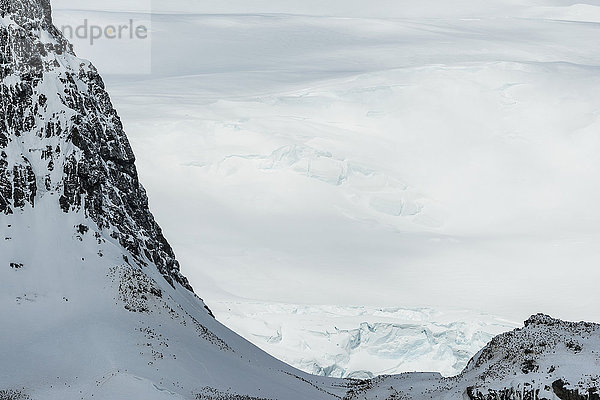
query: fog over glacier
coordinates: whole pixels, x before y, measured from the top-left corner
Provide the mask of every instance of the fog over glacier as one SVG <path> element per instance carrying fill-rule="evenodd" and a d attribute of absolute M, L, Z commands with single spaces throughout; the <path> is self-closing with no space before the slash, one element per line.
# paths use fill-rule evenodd
<path fill-rule="evenodd" d="M 486 1 L 234 1 L 104 2 L 54 1 L 56 24 L 133 19 L 151 24 L 151 53 L 146 70 L 136 74 L 129 68 L 143 62 L 143 49 L 122 47 L 118 56 L 101 43 L 93 49 L 79 42 L 78 53 L 98 65 L 136 153 L 140 174 L 150 199 L 150 205 L 198 294 L 225 316 L 231 302 L 315 304 L 469 309 L 520 320 L 540 310 L 567 319 L 599 321 L 597 281 L 600 276 L 600 187 L 600 91 L 600 7 L 596 1 L 526 0 Z"/>

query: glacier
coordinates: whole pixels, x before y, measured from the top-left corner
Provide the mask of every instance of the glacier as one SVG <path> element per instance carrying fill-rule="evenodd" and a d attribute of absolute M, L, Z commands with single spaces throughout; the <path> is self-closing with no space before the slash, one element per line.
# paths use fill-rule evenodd
<path fill-rule="evenodd" d="M 366 379 L 381 375 L 390 375 L 418 371 L 435 371 L 447 376 L 455 376 L 463 370 L 471 358 L 495 336 L 521 325 L 499 317 L 463 310 L 410 309 L 394 307 L 379 308 L 326 305 L 303 305 L 241 301 L 208 301 L 209 305 L 218 320 L 268 353 L 306 372 L 317 375 L 341 378 Z"/>
<path fill-rule="evenodd" d="M 136 11 L 134 3 L 106 2 L 101 18 L 135 15 L 152 22 L 152 74 L 104 77 L 125 125 L 153 206 L 194 286 L 214 300 L 241 299 L 262 302 L 444 308 L 450 300 L 452 307 L 482 310 L 514 320 L 525 320 L 532 309 L 575 320 L 597 320 L 596 271 L 600 193 L 593 184 L 600 171 L 598 158 L 598 54 L 595 44 L 598 5 L 591 2 L 551 1 L 463 1 L 450 8 L 412 1 L 398 5 L 381 0 L 378 7 L 341 6 L 334 2 L 262 2 L 258 4 L 175 1 Z M 95 16 L 98 7 L 62 0 L 55 13 L 62 21 L 79 20 L 83 12 Z M 110 64 L 110 54 L 99 53 L 94 58 Z M 580 292 L 590 293 L 582 302 Z"/>

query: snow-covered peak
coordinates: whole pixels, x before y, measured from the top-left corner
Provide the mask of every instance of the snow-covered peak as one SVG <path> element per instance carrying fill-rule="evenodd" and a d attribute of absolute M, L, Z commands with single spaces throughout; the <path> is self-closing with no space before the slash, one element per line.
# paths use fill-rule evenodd
<path fill-rule="evenodd" d="M 46 27 L 49 27 L 52 23 L 50 1 L 48 0 L 2 0 L 0 3 L 0 16 L 3 17 L 8 16 L 15 19 L 19 25 L 23 26 L 24 23 L 34 21 L 38 21 L 43 22 Z"/>
<path fill-rule="evenodd" d="M 276 398 L 303 399 L 332 399 L 345 392 L 344 382 L 314 378 L 279 362 L 218 323 L 181 273 L 175 255 L 149 210 L 148 199 L 138 178 L 133 151 L 97 70 L 87 61 L 75 57 L 63 36 L 51 25 L 49 3 L 45 0 L 15 1 L 0 0 L 0 52 L 0 292 L 0 399 L 107 399 L 123 398 L 166 399 Z"/>
<path fill-rule="evenodd" d="M 483 392 L 508 388 L 524 387 L 527 383 L 537 390 L 548 392 L 554 382 L 559 380 L 573 384 L 580 388 L 582 392 L 597 386 L 600 379 L 600 355 L 596 353 L 600 346 L 600 325 L 586 322 L 565 322 L 543 314 L 539 314 L 531 316 L 522 328 L 497 336 L 472 359 L 462 375 L 466 377 L 477 377 L 478 383 L 474 386 L 475 390 Z"/>
<path fill-rule="evenodd" d="M 375 378 L 358 386 L 351 398 L 356 399 L 392 398 L 415 399 L 435 398 L 442 399 L 451 399 L 462 398 L 473 400 L 512 399 L 596 399 L 600 383 L 600 325 L 586 322 L 565 322 L 543 314 L 537 314 L 529 318 L 523 327 L 497 336 L 475 356 L 471 360 L 463 372 L 456 377 L 444 378 L 440 375 L 406 374 L 396 376 Z"/>
<path fill-rule="evenodd" d="M 115 239 L 141 265 L 155 265 L 167 281 L 192 290 L 187 280 L 179 271 L 179 265 L 171 248 L 149 210 L 147 196 L 138 179 L 134 156 L 119 117 L 113 107 L 98 72 L 89 62 L 75 57 L 70 46 L 60 32 L 51 24 L 50 7 L 47 1 L 28 0 L 2 3 L 2 17 L 14 22 L 0 27 L 0 45 L 3 50 L 0 92 L 3 100 L 0 112 L 5 125 L 0 133 L 0 213 L 8 215 L 33 207 L 43 196 L 51 196 L 58 212 L 77 212 L 82 210 L 96 229 Z"/>
<path fill-rule="evenodd" d="M 551 316 L 544 314 L 540 313 L 533 315 L 524 322 L 525 327 L 529 327 L 531 325 L 535 325 L 539 326 L 541 325 L 552 326 L 565 325 L 565 324 L 573 326 L 577 324 L 562 321 L 558 319 L 552 318 Z"/>

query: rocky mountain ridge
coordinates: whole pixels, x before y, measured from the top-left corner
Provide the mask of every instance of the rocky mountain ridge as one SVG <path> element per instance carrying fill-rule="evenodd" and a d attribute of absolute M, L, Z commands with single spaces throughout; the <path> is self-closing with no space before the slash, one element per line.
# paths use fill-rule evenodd
<path fill-rule="evenodd" d="M 0 319 L 3 323 L 0 332 L 0 399 L 107 399 L 121 398 L 186 399 L 250 398 L 331 399 L 345 393 L 344 382 L 318 380 L 290 367 L 264 353 L 217 322 L 206 306 L 193 292 L 188 280 L 181 274 L 175 255 L 149 210 L 148 198 L 138 179 L 134 154 L 99 74 L 90 62 L 76 57 L 70 45 L 52 24 L 50 4 L 47 0 L 1 0 L 0 5 L 0 215 Z"/>
<path fill-rule="evenodd" d="M 2 104 L 0 110 L 4 127 L 0 133 L 0 213 L 7 215 L 35 204 L 36 197 L 55 196 L 64 212 L 83 210 L 96 225 L 115 239 L 142 264 L 154 263 L 171 284 L 175 281 L 187 289 L 192 290 L 187 279 L 179 272 L 179 265 L 171 248 L 149 210 L 146 193 L 139 181 L 135 165 L 135 157 L 123 129 L 122 123 L 112 105 L 101 78 L 91 63 L 76 58 L 71 47 L 63 36 L 52 24 L 49 1 L 18 0 L 1 2 L 0 11 L 3 21 L 0 27 L 1 68 L 0 72 Z"/>
<path fill-rule="evenodd" d="M 497 336 L 472 359 L 462 373 L 455 377 L 445 378 L 438 374 L 404 374 L 396 376 L 380 377 L 362 383 L 348 395 L 347 399 L 419 399 L 434 398 L 445 399 L 498 400 L 550 399 L 572 400 L 597 399 L 600 385 L 600 325 L 586 322 L 565 322 L 543 314 L 536 314 L 525 321 L 524 327 Z"/>

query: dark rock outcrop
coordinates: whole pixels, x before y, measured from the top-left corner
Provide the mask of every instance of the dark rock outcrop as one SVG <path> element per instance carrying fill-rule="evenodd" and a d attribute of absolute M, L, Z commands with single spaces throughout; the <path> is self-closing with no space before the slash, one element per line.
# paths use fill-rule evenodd
<path fill-rule="evenodd" d="M 176 282 L 191 291 L 191 286 L 179 270 L 179 265 L 171 248 L 149 210 L 146 193 L 139 181 L 135 165 L 135 157 L 99 74 L 91 64 L 75 57 L 71 47 L 62 35 L 52 24 L 49 0 L 0 0 L 0 15 L 10 22 L 0 24 L 0 214 L 11 214 L 28 207 L 34 207 L 42 196 L 52 196 L 65 213 L 82 211 L 102 230 L 118 241 L 142 265 L 154 264 L 169 283 L 174 286 Z"/>
<path fill-rule="evenodd" d="M 598 388 L 589 388 L 585 394 L 581 394 L 579 390 L 575 389 L 569 389 L 567 384 L 562 380 L 558 380 L 552 383 L 552 388 L 554 393 L 559 399 L 564 400 L 600 400 L 600 396 L 598 392 Z"/>
<path fill-rule="evenodd" d="M 484 394 L 473 387 L 467 387 L 467 394 L 470 400 L 550 400 L 539 396 L 540 390 L 529 386 L 527 386 L 521 389 L 507 388 L 500 390 L 490 390 Z"/>

